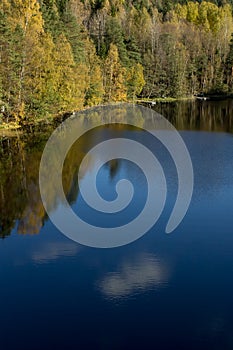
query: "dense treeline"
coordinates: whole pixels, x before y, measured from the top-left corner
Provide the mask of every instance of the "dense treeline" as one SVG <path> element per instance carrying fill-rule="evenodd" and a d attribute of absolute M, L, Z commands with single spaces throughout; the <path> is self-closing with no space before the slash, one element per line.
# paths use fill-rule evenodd
<path fill-rule="evenodd" d="M 12 120 L 19 122 L 46 114 L 55 114 L 75 110 L 105 102 L 132 99 L 140 95 L 144 97 L 173 97 L 190 96 L 197 93 L 233 93 L 233 42 L 231 38 L 233 30 L 232 1 L 221 0 L 209 2 L 205 1 L 133 0 L 0 0 L 0 117 L 7 121 Z"/>

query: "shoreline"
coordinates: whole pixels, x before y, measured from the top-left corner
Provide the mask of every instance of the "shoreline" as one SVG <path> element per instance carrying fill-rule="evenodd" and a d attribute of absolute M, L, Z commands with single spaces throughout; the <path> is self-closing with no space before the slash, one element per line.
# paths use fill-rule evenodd
<path fill-rule="evenodd" d="M 51 125 L 59 121 L 59 119 L 63 119 L 65 115 L 72 115 L 72 113 L 80 112 L 91 108 L 106 105 L 104 104 L 100 104 L 95 106 L 87 106 L 79 110 L 75 111 L 67 111 L 61 114 L 53 115 L 48 115 L 45 117 L 41 117 L 32 121 L 27 122 L 23 126 L 16 123 L 17 122 L 12 122 L 6 123 L 2 122 L 0 125 L 0 137 L 12 137 L 23 133 L 27 130 L 40 125 Z M 173 97 L 157 98 L 138 98 L 134 100 L 118 102 L 115 103 L 120 103 L 125 102 L 137 104 L 147 104 L 151 106 L 155 106 L 157 104 L 163 103 L 186 102 L 191 101 L 195 101 L 198 99 L 194 96 L 188 96 L 190 97 L 171 98 Z M 226 99 L 230 97 L 227 95 Z"/>
<path fill-rule="evenodd" d="M 191 101 L 196 100 L 196 98 L 195 96 L 191 96 L 189 97 L 185 97 L 175 98 L 171 97 L 159 98 L 141 98 L 136 99 L 136 103 L 154 103 L 152 102 L 159 103 L 169 103 L 187 101 Z"/>

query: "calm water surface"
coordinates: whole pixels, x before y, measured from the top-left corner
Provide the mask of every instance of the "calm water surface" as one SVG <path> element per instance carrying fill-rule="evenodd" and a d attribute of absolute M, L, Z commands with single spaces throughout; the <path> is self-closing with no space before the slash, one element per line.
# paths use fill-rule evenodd
<path fill-rule="evenodd" d="M 111 227 L 117 223 L 122 224 L 138 215 L 146 198 L 146 182 L 143 174 L 138 167 L 127 161 L 119 159 L 109 162 L 102 167 L 97 179 L 97 185 L 102 196 L 109 201 L 115 198 L 115 185 L 121 178 L 129 178 L 135 187 L 135 196 L 125 215 L 95 215 L 85 204 L 79 193 L 77 174 L 82 159 L 91 147 L 107 137 L 129 137 L 147 143 L 156 154 L 163 165 L 167 178 L 169 195 L 162 215 L 156 225 L 139 240 L 127 246 L 106 250 L 84 247 L 68 239 L 57 230 L 47 217 L 42 205 L 38 184 L 38 172 L 42 151 L 53 127 L 48 127 L 12 137 L 1 137 L 0 142 L 0 271 L 0 350 L 31 349 L 180 349 L 233 349 L 233 105 L 232 101 L 217 102 L 164 104 L 156 106 L 155 110 L 167 117 L 179 130 L 189 150 L 193 163 L 195 178 L 194 195 L 189 211 L 180 226 L 170 236 L 164 233 L 167 221 L 176 200 L 177 183 L 175 167 L 170 157 L 159 143 L 151 144 L 142 131 L 119 125 L 97 129 L 74 144 L 67 156 L 63 171 L 63 186 L 68 200 L 74 211 L 94 224 Z M 95 165 L 94 158 L 87 165 L 80 181 L 89 182 Z M 53 199 L 53 189 L 48 178 L 48 190 Z"/>

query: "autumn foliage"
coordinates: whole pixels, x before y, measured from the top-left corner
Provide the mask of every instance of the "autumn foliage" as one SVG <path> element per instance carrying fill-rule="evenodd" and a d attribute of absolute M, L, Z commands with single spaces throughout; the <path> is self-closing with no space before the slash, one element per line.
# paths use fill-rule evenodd
<path fill-rule="evenodd" d="M 148 97 L 184 97 L 200 93 L 231 94 L 233 82 L 233 53 L 231 37 L 233 30 L 232 1 L 212 1 L 123 0 L 2 0 L 0 4 L 0 105 L 1 109 L 0 120 L 8 121 L 12 120 L 21 123 L 43 116 L 78 110 L 84 107 L 114 101 L 135 100 L 137 96 Z"/>

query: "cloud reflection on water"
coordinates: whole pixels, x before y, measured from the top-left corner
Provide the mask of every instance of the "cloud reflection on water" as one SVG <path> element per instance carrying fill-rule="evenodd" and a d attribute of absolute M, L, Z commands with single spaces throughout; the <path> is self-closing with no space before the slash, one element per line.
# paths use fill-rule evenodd
<path fill-rule="evenodd" d="M 144 254 L 139 256 L 135 259 L 130 261 L 125 261 L 121 266 L 118 271 L 110 273 L 100 281 L 98 286 L 103 294 L 107 297 L 111 299 L 123 298 L 126 297 L 153 289 L 157 289 L 165 286 L 168 280 L 169 276 L 169 270 L 167 266 L 157 258 L 151 254 Z"/>
<path fill-rule="evenodd" d="M 33 252 L 32 256 L 32 260 L 37 263 L 46 263 L 52 260 L 56 260 L 60 258 L 61 257 L 68 257 L 75 256 L 79 250 L 80 246 L 74 243 L 70 242 L 49 242 L 44 246 L 36 251 Z"/>

